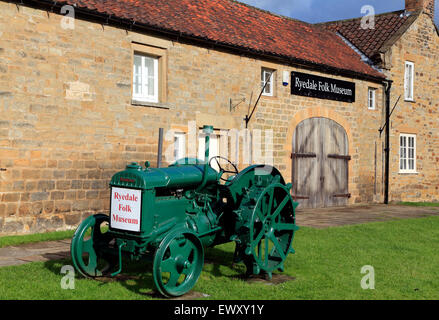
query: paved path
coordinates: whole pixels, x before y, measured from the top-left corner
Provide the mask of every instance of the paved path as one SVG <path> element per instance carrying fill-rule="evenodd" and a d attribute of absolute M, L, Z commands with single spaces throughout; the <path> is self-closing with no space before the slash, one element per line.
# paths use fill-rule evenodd
<path fill-rule="evenodd" d="M 439 207 L 421 207 L 392 205 L 368 205 L 333 208 L 311 209 L 298 209 L 296 213 L 296 223 L 300 226 L 304 226 L 318 228 L 323 228 L 340 226 L 382 221 L 386 221 L 398 219 L 419 218 L 434 216 L 439 216 Z"/>
<path fill-rule="evenodd" d="M 71 240 L 59 240 L 61 241 L 56 241 L 33 243 L 17 246 L 13 246 L 2 248 L 0 248 L 0 267 L 3 266 L 19 265 L 31 262 L 55 260 L 66 258 L 70 256 L 70 244 Z"/>
<path fill-rule="evenodd" d="M 369 205 L 365 206 L 357 206 L 337 208 L 311 209 L 299 209 L 296 213 L 297 225 L 318 228 L 323 228 L 366 223 L 370 222 L 391 220 L 404 218 L 419 218 L 431 216 L 439 216 L 439 207 L 418 207 L 391 205 Z M 0 266 L 20 265 L 31 262 L 40 261 L 56 260 L 70 257 L 70 245 L 71 239 L 66 240 L 45 242 L 0 248 Z"/>

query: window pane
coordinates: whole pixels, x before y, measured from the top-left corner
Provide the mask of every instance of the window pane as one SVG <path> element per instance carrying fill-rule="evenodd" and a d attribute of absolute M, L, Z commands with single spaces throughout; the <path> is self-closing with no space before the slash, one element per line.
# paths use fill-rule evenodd
<path fill-rule="evenodd" d="M 261 72 L 261 87 L 263 88 L 266 83 L 267 83 L 264 90 L 263 89 L 263 94 L 268 95 L 272 95 L 273 93 L 273 84 L 272 73 L 275 71 L 273 70 L 262 69 Z"/>
<path fill-rule="evenodd" d="M 406 63 L 405 73 L 405 79 L 406 85 L 405 83 L 406 90 L 405 94 L 407 99 L 413 99 L 413 84 L 414 72 L 414 68 L 413 64 L 409 63 Z"/>
<path fill-rule="evenodd" d="M 142 89 L 141 91 L 142 85 L 142 60 L 141 56 L 135 55 L 134 57 L 133 76 L 133 85 L 134 95 L 138 96 L 142 94 Z"/>
<path fill-rule="evenodd" d="M 368 106 L 369 109 L 375 109 L 375 90 L 373 89 L 369 89 L 369 93 Z"/>
<path fill-rule="evenodd" d="M 143 101 L 158 102 L 158 75 L 158 58 L 135 54 L 133 61 L 133 97 Z"/>
<path fill-rule="evenodd" d="M 179 147 L 179 143 L 178 138 L 176 135 L 174 138 L 174 159 L 176 160 L 178 159 Z"/>
<path fill-rule="evenodd" d="M 416 143 L 416 137 L 412 135 L 401 135 L 400 138 L 400 170 L 405 170 L 414 172 L 416 169 L 416 151 L 415 147 Z"/>
<path fill-rule="evenodd" d="M 155 71 L 154 67 L 155 59 L 150 57 L 144 57 L 145 61 L 145 69 L 147 73 L 147 90 L 148 96 L 154 96 L 154 89 L 155 81 L 154 83 L 155 75 Z"/>
<path fill-rule="evenodd" d="M 183 133 L 176 133 L 174 137 L 174 156 L 175 160 L 179 160 L 180 159 L 185 158 L 186 154 L 186 141 L 185 134 Z"/>

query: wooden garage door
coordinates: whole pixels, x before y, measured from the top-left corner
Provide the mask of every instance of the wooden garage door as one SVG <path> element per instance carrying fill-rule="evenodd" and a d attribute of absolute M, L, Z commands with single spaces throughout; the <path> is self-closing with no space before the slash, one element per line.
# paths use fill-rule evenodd
<path fill-rule="evenodd" d="M 343 127 L 334 121 L 326 118 L 311 118 L 301 122 L 297 127 L 293 139 L 293 152 L 292 156 L 293 166 L 293 194 L 302 207 L 314 208 L 346 205 L 350 195 L 348 191 L 348 169 L 350 157 L 348 154 L 348 142 L 347 135 Z"/>

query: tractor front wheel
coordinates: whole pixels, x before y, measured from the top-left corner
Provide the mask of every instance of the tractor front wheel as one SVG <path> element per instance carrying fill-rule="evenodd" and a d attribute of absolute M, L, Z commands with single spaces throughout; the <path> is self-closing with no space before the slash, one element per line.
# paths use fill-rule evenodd
<path fill-rule="evenodd" d="M 204 262 L 204 252 L 202 244 L 199 238 L 191 232 L 186 230 L 180 230 L 169 234 L 162 240 L 154 256 L 153 265 L 153 278 L 156 287 L 161 294 L 166 297 L 176 297 L 184 295 L 194 287 L 201 273 Z"/>
<path fill-rule="evenodd" d="M 113 239 L 107 234 L 108 229 L 109 217 L 103 214 L 99 214 L 88 217 L 78 227 L 73 237 L 71 244 L 71 257 L 76 270 L 86 277 L 97 277 L 105 275 L 108 270 L 114 265 L 114 257 L 108 254 L 105 254 L 103 249 L 108 248 Z"/>

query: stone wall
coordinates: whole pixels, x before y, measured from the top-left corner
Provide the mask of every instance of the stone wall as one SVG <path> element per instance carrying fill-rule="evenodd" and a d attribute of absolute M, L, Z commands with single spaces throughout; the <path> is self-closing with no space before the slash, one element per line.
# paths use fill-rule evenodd
<path fill-rule="evenodd" d="M 401 99 L 392 116 L 391 125 L 390 200 L 395 202 L 402 201 L 439 201 L 439 75 L 439 37 L 432 20 L 427 14 L 421 14 L 417 20 L 395 44 L 390 50 L 389 54 L 391 58 L 391 68 L 388 74 L 394 81 L 392 88 L 392 108 L 401 94 Z M 416 134 L 417 150 L 417 173 L 413 174 L 399 173 L 399 138 L 401 133 Z M 404 101 L 404 83 L 405 61 L 415 62 L 414 94 L 414 102 Z"/>

